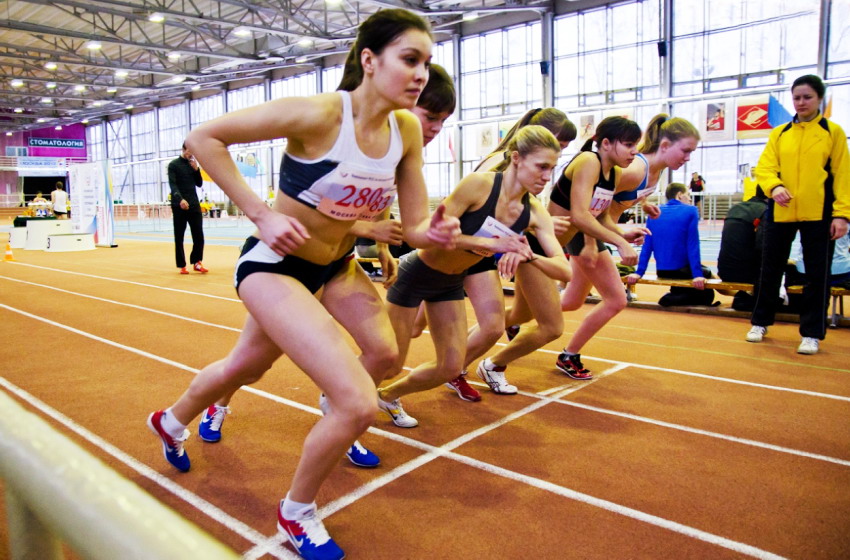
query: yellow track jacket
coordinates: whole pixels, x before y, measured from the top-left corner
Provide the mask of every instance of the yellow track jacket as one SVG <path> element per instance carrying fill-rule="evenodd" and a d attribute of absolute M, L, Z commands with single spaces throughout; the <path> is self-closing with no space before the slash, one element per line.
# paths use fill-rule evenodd
<path fill-rule="evenodd" d="M 847 137 L 841 127 L 820 115 L 809 122 L 798 122 L 796 115 L 792 122 L 774 128 L 755 169 L 756 178 L 763 191 L 772 197 L 772 191 L 778 186 L 784 186 L 793 197 L 787 207 L 774 206 L 774 221 L 779 222 L 814 221 L 839 217 L 850 220 L 850 157 L 848 153 Z"/>

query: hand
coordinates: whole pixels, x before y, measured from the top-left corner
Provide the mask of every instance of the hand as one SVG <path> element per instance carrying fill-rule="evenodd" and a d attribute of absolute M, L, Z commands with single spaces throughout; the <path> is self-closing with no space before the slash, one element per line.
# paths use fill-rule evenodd
<path fill-rule="evenodd" d="M 622 245 L 617 247 L 621 260 L 622 264 L 629 266 L 633 266 L 637 264 L 638 257 L 637 254 L 631 246 L 627 243 L 623 243 Z"/>
<path fill-rule="evenodd" d="M 661 214 L 661 209 L 656 205 L 647 203 L 642 206 L 643 211 L 651 218 L 658 218 Z"/>
<path fill-rule="evenodd" d="M 571 225 L 570 217 L 566 216 L 551 216 L 554 228 L 554 232 L 556 237 L 560 237 L 564 235 L 569 229 Z"/>
<path fill-rule="evenodd" d="M 598 247 L 595 239 L 585 236 L 585 244 L 578 256 L 588 261 L 585 263 L 588 268 L 594 268 L 596 265 L 599 253 Z"/>
<path fill-rule="evenodd" d="M 845 218 L 837 217 L 833 219 L 831 224 L 830 231 L 831 239 L 835 240 L 839 239 L 848 233 L 848 222 Z"/>
<path fill-rule="evenodd" d="M 388 250 L 383 250 L 378 253 L 378 259 L 385 279 L 383 283 L 384 287 L 387 289 L 393 285 L 397 279 L 398 263 Z"/>
<path fill-rule="evenodd" d="M 276 253 L 282 256 L 293 253 L 311 237 L 306 229 L 297 219 L 275 211 L 270 210 L 255 222 L 260 231 L 261 239 Z"/>
<path fill-rule="evenodd" d="M 789 191 L 783 186 L 779 186 L 774 188 L 771 194 L 774 201 L 778 204 L 783 207 L 787 207 L 793 197 Z"/>
<path fill-rule="evenodd" d="M 638 245 L 642 245 L 644 241 L 644 237 L 652 234 L 648 228 L 639 226 L 627 229 L 623 234 L 624 239 L 631 243 L 634 243 Z"/>
<path fill-rule="evenodd" d="M 506 280 L 509 280 L 515 276 L 518 266 L 527 260 L 526 258 L 519 254 L 511 252 L 512 253 L 504 253 L 497 263 L 497 267 L 500 277 Z"/>
<path fill-rule="evenodd" d="M 183 210 L 188 210 L 189 208 L 189 204 L 185 199 L 181 199 L 181 200 L 179 203 L 180 208 Z"/>
<path fill-rule="evenodd" d="M 705 285 L 706 279 L 703 277 L 695 277 L 697 278 L 693 278 L 693 287 L 699 290 L 703 290 L 705 289 Z"/>
<path fill-rule="evenodd" d="M 632 285 L 638 283 L 641 278 L 641 276 L 637 274 L 633 273 L 626 276 L 626 280 L 627 284 Z"/>
<path fill-rule="evenodd" d="M 533 259 L 533 254 L 526 238 L 520 235 L 498 238 L 493 238 L 494 244 L 493 249 L 493 253 L 516 253 L 528 260 Z"/>
<path fill-rule="evenodd" d="M 387 219 L 371 223 L 371 238 L 378 242 L 400 246 L 403 241 L 403 230 L 400 222 L 392 219 Z"/>
<path fill-rule="evenodd" d="M 426 233 L 427 240 L 445 250 L 454 250 L 457 238 L 461 233 L 459 218 L 445 214 L 446 209 L 444 204 L 441 203 L 432 215 L 429 228 Z"/>
<path fill-rule="evenodd" d="M 197 161 L 193 155 L 189 160 L 190 166 L 194 169 L 192 170 L 197 170 L 199 169 L 199 165 Z"/>

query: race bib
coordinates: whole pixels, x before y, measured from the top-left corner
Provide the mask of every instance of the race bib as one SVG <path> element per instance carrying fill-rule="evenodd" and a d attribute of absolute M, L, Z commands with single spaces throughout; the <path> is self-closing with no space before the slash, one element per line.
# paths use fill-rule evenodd
<path fill-rule="evenodd" d="M 490 238 L 498 238 L 514 236 L 518 234 L 491 216 L 487 216 L 484 222 L 477 232 L 476 231 L 473 235 L 477 237 Z M 486 257 L 491 256 L 495 253 L 481 249 L 477 249 L 472 251 L 474 253 Z"/>
<path fill-rule="evenodd" d="M 593 194 L 590 206 L 590 213 L 595 217 L 597 217 L 609 207 L 613 198 L 614 191 L 596 187 Z"/>
<path fill-rule="evenodd" d="M 367 171 L 362 171 L 342 162 L 335 170 L 322 179 L 321 198 L 317 208 L 321 213 L 338 220 L 372 220 L 393 203 L 397 190 L 394 175 L 383 175 Z"/>
<path fill-rule="evenodd" d="M 636 200 L 640 201 L 646 198 L 654 192 L 656 187 L 652 186 L 641 190 L 637 191 L 636 196 Z"/>

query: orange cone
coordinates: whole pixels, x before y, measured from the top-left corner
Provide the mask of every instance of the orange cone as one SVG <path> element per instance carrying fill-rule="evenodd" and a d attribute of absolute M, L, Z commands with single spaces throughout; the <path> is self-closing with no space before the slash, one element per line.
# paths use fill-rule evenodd
<path fill-rule="evenodd" d="M 5 252 L 4 261 L 15 261 L 10 243 L 7 243 L 6 246 Z"/>

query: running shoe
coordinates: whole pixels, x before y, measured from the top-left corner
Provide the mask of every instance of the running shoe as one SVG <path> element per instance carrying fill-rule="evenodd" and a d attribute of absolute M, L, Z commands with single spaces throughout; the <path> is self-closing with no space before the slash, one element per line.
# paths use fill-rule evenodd
<path fill-rule="evenodd" d="M 763 341 L 763 339 L 767 332 L 767 327 L 761 326 L 753 325 L 746 335 L 746 340 L 749 342 L 758 343 Z"/>
<path fill-rule="evenodd" d="M 473 402 L 477 402 L 481 400 L 481 393 L 467 383 L 466 376 L 468 372 L 464 371 L 458 377 L 444 384 L 447 387 L 454 390 L 462 400 Z"/>
<path fill-rule="evenodd" d="M 179 271 L 179 274 L 184 275 L 188 275 L 189 273 L 188 269 L 185 267 L 181 267 Z"/>
<path fill-rule="evenodd" d="M 355 465 L 364 468 L 373 468 L 379 466 L 380 462 L 380 458 L 374 453 L 363 446 L 359 441 L 355 441 L 346 453 L 346 457 Z M 323 415 L 327 415 L 331 409 L 325 393 L 320 393 L 319 400 L 319 405 Z"/>
<path fill-rule="evenodd" d="M 228 406 L 219 406 L 214 404 L 204 411 L 199 426 L 199 436 L 204 441 L 213 443 L 221 441 L 221 427 L 226 417 L 231 411 Z"/>
<path fill-rule="evenodd" d="M 406 413 L 399 398 L 387 403 L 378 394 L 378 403 L 379 409 L 389 416 L 395 425 L 404 428 L 412 428 L 418 426 L 418 420 Z"/>
<path fill-rule="evenodd" d="M 566 352 L 562 352 L 559 356 L 556 365 L 559 370 L 571 378 L 578 380 L 589 380 L 593 379 L 590 370 L 586 369 L 583 365 L 580 358 L 580 354 L 567 354 Z"/>
<path fill-rule="evenodd" d="M 819 341 L 817 338 L 807 337 L 803 337 L 800 344 L 797 349 L 797 353 L 801 354 L 812 355 L 817 353 L 819 349 Z"/>
<path fill-rule="evenodd" d="M 283 500 L 281 500 L 278 510 L 278 530 L 286 535 L 288 539 L 300 556 L 306 560 L 342 560 L 345 556 L 344 552 L 330 537 L 322 522 L 316 516 L 315 510 L 305 517 L 297 520 L 286 520 L 282 514 Z"/>
<path fill-rule="evenodd" d="M 210 271 L 204 267 L 202 263 L 199 261 L 195 263 L 194 262 L 193 269 L 197 272 L 202 273 L 206 273 Z"/>
<path fill-rule="evenodd" d="M 520 330 L 520 325 L 512 325 L 505 329 L 506 336 L 509 341 L 513 340 L 516 337 Z"/>
<path fill-rule="evenodd" d="M 162 418 L 165 413 L 164 411 L 157 411 L 148 416 L 147 424 L 151 431 L 160 438 L 163 446 L 163 452 L 166 459 L 170 464 L 182 472 L 186 472 L 190 470 L 190 460 L 183 447 L 183 443 L 188 439 L 190 431 L 187 429 L 178 437 L 172 436 L 165 431 L 161 424 Z"/>
<path fill-rule="evenodd" d="M 486 382 L 492 391 L 498 394 L 512 395 L 517 393 L 517 387 L 508 383 L 505 376 L 506 366 L 495 366 L 489 358 L 486 358 L 479 363 L 477 369 L 477 373 L 480 378 Z"/>

